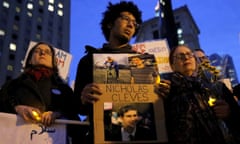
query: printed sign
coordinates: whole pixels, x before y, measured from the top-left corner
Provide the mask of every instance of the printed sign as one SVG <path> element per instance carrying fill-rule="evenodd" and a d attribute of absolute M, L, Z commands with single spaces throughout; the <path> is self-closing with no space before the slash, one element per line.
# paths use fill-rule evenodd
<path fill-rule="evenodd" d="M 108 143 L 112 144 L 125 143 L 163 143 L 168 141 L 166 136 L 165 121 L 163 102 L 161 98 L 154 92 L 154 85 L 159 82 L 160 76 L 159 78 L 158 68 L 156 64 L 155 57 L 153 54 L 93 54 L 94 69 L 93 76 L 94 82 L 98 84 L 102 92 L 101 99 L 94 104 L 94 140 L 95 144 L 103 144 Z M 131 117 L 131 123 L 134 128 L 135 129 L 129 137 L 127 132 L 121 134 L 121 130 L 125 124 L 125 120 L 120 109 L 126 109 L 122 111 L 130 110 L 127 117 Z"/>
<path fill-rule="evenodd" d="M 167 73 L 172 72 L 171 68 L 169 64 L 169 58 L 168 60 L 169 54 L 169 48 L 166 40 L 164 39 L 162 40 L 150 41 L 138 43 L 133 44 L 132 47 L 133 50 L 138 52 L 141 53 L 145 53 L 154 54 L 156 59 L 159 71 L 159 73 Z"/>
<path fill-rule="evenodd" d="M 154 86 L 150 84 L 98 84 L 103 92 L 101 99 L 94 104 L 94 120 L 95 144 L 105 144 L 109 143 L 113 144 L 124 143 L 129 142 L 128 139 L 123 139 L 121 133 L 120 128 L 123 124 L 122 125 L 123 120 L 119 114 L 119 109 L 124 106 L 134 106 L 137 110 L 138 115 L 136 118 L 136 126 L 138 126 L 136 129 L 134 141 L 130 141 L 133 143 L 145 143 L 143 144 L 152 143 L 162 143 L 167 142 L 167 138 L 165 124 L 164 108 L 162 99 L 157 96 L 154 92 Z M 117 127 L 119 130 L 117 133 Z"/>
<path fill-rule="evenodd" d="M 45 126 L 41 124 L 27 123 L 19 116 L 14 114 L 2 113 L 0 113 L 0 127 L 1 143 L 4 144 L 66 144 L 66 125 L 64 124 L 55 124 L 49 127 Z"/>

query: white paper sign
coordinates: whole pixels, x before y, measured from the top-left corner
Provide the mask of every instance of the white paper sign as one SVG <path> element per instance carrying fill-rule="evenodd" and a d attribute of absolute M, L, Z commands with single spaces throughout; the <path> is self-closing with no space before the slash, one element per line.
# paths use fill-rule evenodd
<path fill-rule="evenodd" d="M 66 80 L 68 76 L 70 66 L 72 58 L 72 55 L 69 53 L 60 49 L 56 48 L 54 48 L 55 50 L 55 54 L 56 58 L 59 71 L 59 75 L 64 79 Z M 28 54 L 30 50 L 37 42 L 30 41 L 30 43 L 23 62 L 23 67 L 26 66 L 24 65 L 27 57 L 26 57 Z"/>
<path fill-rule="evenodd" d="M 49 127 L 44 126 L 41 124 L 26 123 L 21 117 L 14 114 L 2 113 L 0 113 L 0 143 L 3 144 L 66 144 L 66 125 L 64 124 L 55 124 Z"/>
<path fill-rule="evenodd" d="M 136 43 L 132 45 L 134 51 L 136 51 L 140 53 L 145 53 L 154 54 L 157 62 L 159 71 L 162 75 L 162 73 L 167 73 L 172 72 L 172 70 L 170 66 L 168 56 L 169 58 L 169 50 L 170 52 L 166 39 L 162 39 L 162 40 L 149 41 L 140 43 Z"/>

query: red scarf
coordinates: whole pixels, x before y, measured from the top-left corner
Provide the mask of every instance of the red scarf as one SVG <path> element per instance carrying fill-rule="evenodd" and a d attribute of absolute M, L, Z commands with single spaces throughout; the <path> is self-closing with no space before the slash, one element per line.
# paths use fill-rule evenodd
<path fill-rule="evenodd" d="M 33 68 L 28 69 L 24 72 L 26 72 L 26 74 L 28 74 L 34 77 L 36 81 L 40 80 L 42 78 L 50 78 L 53 74 L 53 70 L 49 68 L 43 67 L 35 67 Z"/>

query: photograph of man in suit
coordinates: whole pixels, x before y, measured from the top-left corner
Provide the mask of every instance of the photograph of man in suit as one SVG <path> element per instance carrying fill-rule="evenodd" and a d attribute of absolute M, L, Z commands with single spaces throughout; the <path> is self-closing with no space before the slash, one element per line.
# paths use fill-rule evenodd
<path fill-rule="evenodd" d="M 119 110 L 118 115 L 120 120 L 120 124 L 112 124 L 112 128 L 107 131 L 105 129 L 105 140 L 108 141 L 125 141 L 123 142 L 130 141 L 143 141 L 156 140 L 156 135 L 155 131 L 154 131 L 149 128 L 144 127 L 139 125 L 140 118 L 139 113 L 137 108 L 132 105 L 123 105 Z"/>

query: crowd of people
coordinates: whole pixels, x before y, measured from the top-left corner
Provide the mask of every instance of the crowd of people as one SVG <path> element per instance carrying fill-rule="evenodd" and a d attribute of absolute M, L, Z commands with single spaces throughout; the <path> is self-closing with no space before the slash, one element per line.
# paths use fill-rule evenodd
<path fill-rule="evenodd" d="M 93 82 L 93 54 L 100 53 L 138 53 L 133 51 L 129 41 L 136 35 L 142 22 L 142 13 L 137 6 L 131 1 L 121 1 L 115 4 L 109 3 L 101 21 L 101 29 L 106 41 L 101 48 L 97 48 L 87 45 L 86 47 L 86 53 L 79 61 L 75 82 L 73 91 L 63 79 L 59 75 L 54 52 L 53 46 L 45 42 L 39 42 L 33 46 L 28 54 L 24 70 L 17 78 L 5 83 L 2 87 L 0 101 L 0 111 L 20 115 L 26 122 L 39 122 L 47 126 L 52 125 L 56 119 L 63 118 L 68 119 L 79 120 L 78 114 L 87 115 L 90 123 L 87 127 L 80 127 L 68 126 L 68 136 L 72 139 L 71 143 L 76 144 L 83 143 L 94 144 L 94 116 L 93 105 L 104 96 L 97 83 Z M 180 45 L 170 49 L 169 62 L 173 71 L 168 79 L 162 79 L 160 83 L 151 82 L 155 87 L 155 91 L 164 102 L 166 129 L 168 140 L 166 144 L 240 144 L 240 108 L 234 96 L 240 94 L 239 85 L 231 90 L 223 83 L 217 79 L 209 81 L 199 75 L 200 68 L 199 67 L 202 62 L 209 61 L 203 50 L 195 50 L 185 45 Z M 136 126 L 138 114 L 136 109 L 130 106 L 122 108 L 119 112 L 119 116 L 122 120 L 122 127 L 118 127 L 114 128 L 115 132 L 111 132 L 110 140 L 116 141 L 127 141 L 131 139 L 130 134 L 136 139 L 142 140 L 152 133 L 142 128 L 137 128 L 127 125 L 131 124 Z M 111 68 L 115 68 L 116 76 L 117 80 L 119 76 L 118 67 L 114 67 L 113 59 L 109 58 L 106 62 Z M 209 102 L 210 98 L 216 99 L 210 106 Z M 133 57 L 134 61 L 142 61 L 137 57 Z M 144 65 L 139 65 L 139 69 L 143 69 Z M 140 129 L 142 133 L 137 132 Z M 142 76 L 141 80 L 145 80 Z M 153 76 L 156 77 L 156 72 Z"/>

